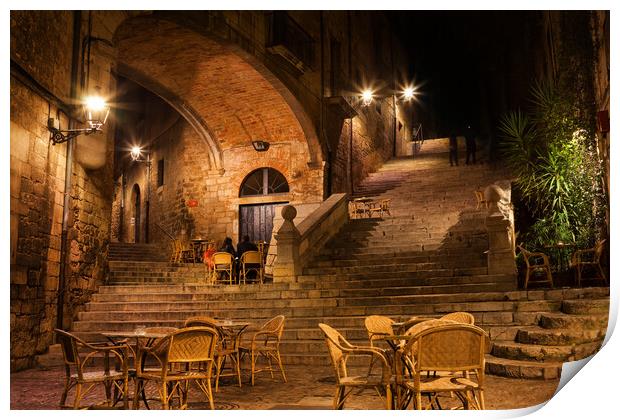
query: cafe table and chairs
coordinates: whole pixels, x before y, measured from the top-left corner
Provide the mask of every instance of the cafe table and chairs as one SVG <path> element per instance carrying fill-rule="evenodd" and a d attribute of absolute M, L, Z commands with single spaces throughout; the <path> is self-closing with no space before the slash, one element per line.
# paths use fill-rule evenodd
<path fill-rule="evenodd" d="M 159 340 L 155 341 L 152 346 L 140 346 L 138 350 L 137 359 L 142 362 L 136 364 L 136 389 L 134 395 L 134 409 L 139 408 L 139 395 L 143 395 L 147 383 L 152 382 L 156 383 L 159 399 L 163 409 L 170 409 L 178 396 L 178 408 L 186 409 L 188 405 L 190 382 L 194 382 L 207 397 L 211 408 L 214 409 L 211 381 L 214 362 L 214 356 L 218 333 L 214 328 L 206 327 L 190 327 L 178 329 Z"/>
<path fill-rule="evenodd" d="M 111 344 L 105 343 L 88 343 L 76 336 L 63 330 L 55 329 L 55 333 L 62 349 L 66 376 L 63 391 L 61 395 L 60 407 L 78 409 L 96 407 L 114 408 L 122 400 L 123 407 L 128 409 L 128 356 L 129 350 L 126 343 Z M 84 405 L 82 401 L 94 391 L 103 387 L 105 399 L 93 405 Z M 73 390 L 73 403 L 66 406 L 66 401 L 71 390 Z"/>
<path fill-rule="evenodd" d="M 208 326 L 216 329 L 218 333 L 218 341 L 215 352 L 215 367 L 216 371 L 215 386 L 215 392 L 219 390 L 220 377 L 231 376 L 237 376 L 239 388 L 242 386 L 241 375 L 239 346 L 241 334 L 249 325 L 249 323 L 240 321 L 215 319 L 215 318 L 203 316 L 189 318 L 185 322 L 184 327 L 201 326 Z M 226 365 L 228 361 L 230 368 L 230 373 L 226 374 L 222 373 Z"/>

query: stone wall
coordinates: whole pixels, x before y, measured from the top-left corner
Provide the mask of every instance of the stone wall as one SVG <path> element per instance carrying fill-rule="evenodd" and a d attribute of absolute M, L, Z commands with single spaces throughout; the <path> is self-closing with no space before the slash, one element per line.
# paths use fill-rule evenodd
<path fill-rule="evenodd" d="M 78 142 L 52 145 L 46 125 L 48 117 L 57 117 L 63 130 L 69 126 L 68 112 L 72 85 L 71 79 L 74 13 L 68 12 L 11 11 L 11 137 L 10 141 L 11 171 L 11 370 L 22 369 L 31 366 L 35 354 L 44 352 L 52 342 L 58 314 L 57 301 L 60 293 L 64 294 L 63 327 L 68 328 L 74 314 L 104 279 L 109 229 L 111 194 L 111 136 L 101 135 L 89 140 L 98 142 L 96 153 Z M 78 72 L 76 83 L 79 95 L 89 92 L 88 87 L 99 86 L 104 96 L 114 89 L 110 73 L 111 61 L 106 47 L 92 45 L 89 64 L 76 67 L 91 70 L 88 74 Z M 67 224 L 67 262 L 64 288 L 60 287 L 62 218 L 63 212 L 67 147 L 75 147 Z M 82 12 L 79 22 L 83 36 L 89 18 Z"/>

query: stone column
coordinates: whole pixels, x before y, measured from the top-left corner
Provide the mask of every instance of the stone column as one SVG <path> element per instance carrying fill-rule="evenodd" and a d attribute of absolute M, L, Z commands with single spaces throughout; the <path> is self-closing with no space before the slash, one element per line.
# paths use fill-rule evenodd
<path fill-rule="evenodd" d="M 515 275 L 515 286 L 517 273 L 513 243 L 513 226 L 512 207 L 510 201 L 510 182 L 505 188 L 495 183 L 485 189 L 485 199 L 489 204 L 489 210 L 486 220 L 486 224 L 489 240 L 489 249 L 487 254 L 488 270 L 488 274 L 498 274 Z"/>
<path fill-rule="evenodd" d="M 278 248 L 273 270 L 273 276 L 274 282 L 295 282 L 301 273 L 301 266 L 299 256 L 300 234 L 293 221 L 297 214 L 297 211 L 294 206 L 288 205 L 282 208 L 281 214 L 284 221 L 275 236 Z"/>

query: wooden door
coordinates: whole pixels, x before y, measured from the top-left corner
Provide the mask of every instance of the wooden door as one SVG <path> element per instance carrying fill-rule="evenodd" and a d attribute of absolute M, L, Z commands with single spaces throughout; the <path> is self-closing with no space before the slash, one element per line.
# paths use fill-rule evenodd
<path fill-rule="evenodd" d="M 252 242 L 256 243 L 261 240 L 269 243 L 271 240 L 271 236 L 273 228 L 273 219 L 275 212 L 275 207 L 285 203 L 266 203 L 268 204 L 250 205 L 244 205 L 240 206 L 239 215 L 239 241 L 246 233 Z"/>

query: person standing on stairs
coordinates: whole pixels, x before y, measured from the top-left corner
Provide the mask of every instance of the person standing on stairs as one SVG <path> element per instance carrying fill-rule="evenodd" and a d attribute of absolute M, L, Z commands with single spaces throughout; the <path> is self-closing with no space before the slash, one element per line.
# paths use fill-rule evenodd
<path fill-rule="evenodd" d="M 454 130 L 450 132 L 449 141 L 449 156 L 450 166 L 454 165 L 458 166 L 458 141 L 457 136 Z"/>
<path fill-rule="evenodd" d="M 476 139 L 474 131 L 470 125 L 468 125 L 465 137 L 466 141 L 466 165 L 469 165 L 470 161 L 470 156 L 472 164 L 476 165 L 476 156 L 475 158 L 476 150 Z"/>

